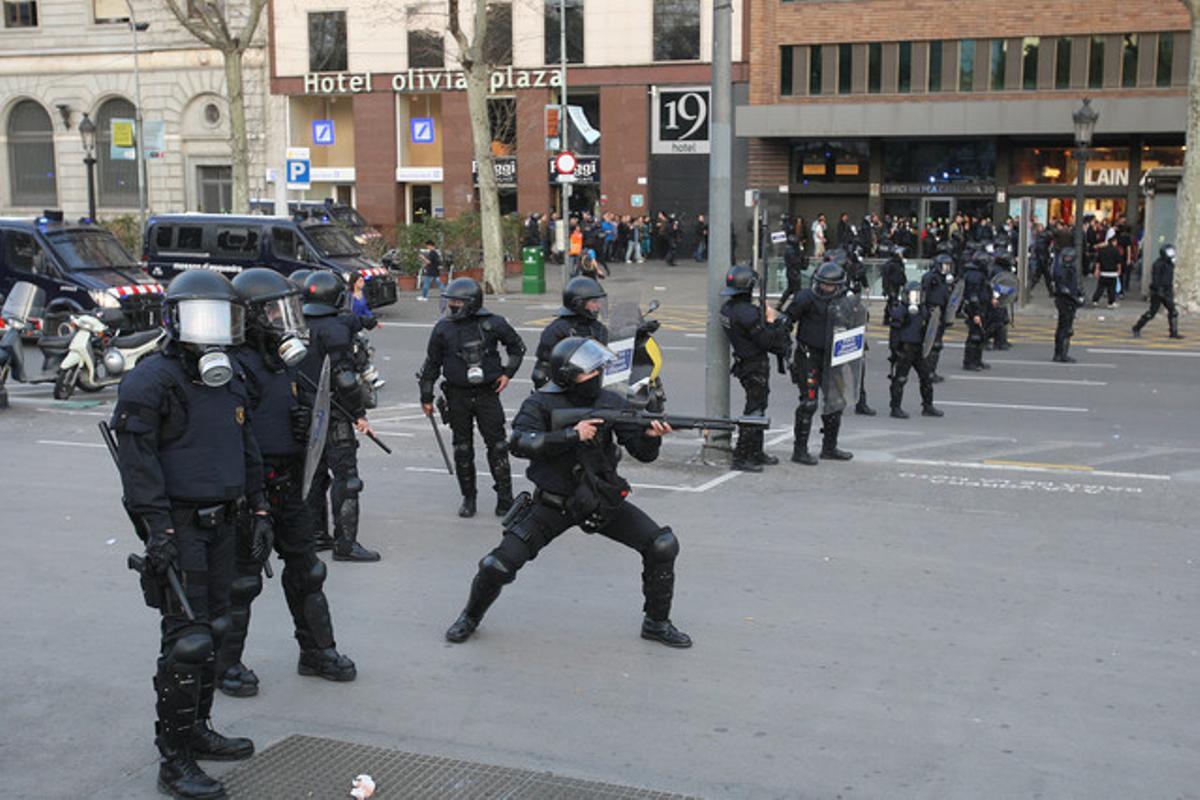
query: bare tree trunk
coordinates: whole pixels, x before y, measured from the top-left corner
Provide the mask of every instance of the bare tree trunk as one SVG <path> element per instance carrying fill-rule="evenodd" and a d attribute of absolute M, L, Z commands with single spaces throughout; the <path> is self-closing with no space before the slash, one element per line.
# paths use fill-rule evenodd
<path fill-rule="evenodd" d="M 224 67 L 230 112 L 232 165 L 232 205 L 231 212 L 235 214 L 249 214 L 249 149 L 246 122 L 245 95 L 243 73 L 243 54 L 241 50 L 235 49 L 224 51 Z"/>
<path fill-rule="evenodd" d="M 1188 83 L 1186 148 L 1183 177 L 1178 198 L 1176 236 L 1179 266 L 1176 275 L 1177 301 L 1191 312 L 1200 312 L 1200 0 L 1183 0 L 1191 15 L 1191 45 Z"/>

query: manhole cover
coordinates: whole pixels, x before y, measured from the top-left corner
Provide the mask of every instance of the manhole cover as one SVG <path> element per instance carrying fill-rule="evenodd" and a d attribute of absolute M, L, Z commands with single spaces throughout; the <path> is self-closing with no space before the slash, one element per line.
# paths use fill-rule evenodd
<path fill-rule="evenodd" d="M 273 745 L 222 777 L 230 798 L 286 798 L 292 800 L 303 798 L 348 798 L 354 776 L 364 773 L 371 775 L 378 787 L 372 800 L 424 800 L 502 800 L 688 800 L 681 795 L 563 777 L 553 774 L 419 754 L 323 738 L 295 735 Z"/>

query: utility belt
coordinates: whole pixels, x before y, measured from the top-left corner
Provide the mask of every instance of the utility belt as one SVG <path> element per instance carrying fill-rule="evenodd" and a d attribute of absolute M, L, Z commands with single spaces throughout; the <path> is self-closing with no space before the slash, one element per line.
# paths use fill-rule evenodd
<path fill-rule="evenodd" d="M 171 517 L 176 526 L 189 525 L 205 529 L 215 529 L 227 523 L 232 523 L 236 518 L 239 510 L 244 504 L 244 500 L 239 498 L 238 500 L 228 501 L 211 504 L 171 500 Z"/>
<path fill-rule="evenodd" d="M 499 376 L 489 380 L 485 379 L 482 383 L 462 385 L 452 383 L 448 381 L 443 381 L 441 385 L 444 391 L 448 394 L 452 392 L 456 392 L 475 395 L 488 392 L 495 393 L 495 383 Z"/>
<path fill-rule="evenodd" d="M 566 512 L 566 506 L 569 496 L 546 491 L 539 488 L 534 491 L 532 496 L 534 501 L 540 504 L 557 511 L 562 512 Z"/>

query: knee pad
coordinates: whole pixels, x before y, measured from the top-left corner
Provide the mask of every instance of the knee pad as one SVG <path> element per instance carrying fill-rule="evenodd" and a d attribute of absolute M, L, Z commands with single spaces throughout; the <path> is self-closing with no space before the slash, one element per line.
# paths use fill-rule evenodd
<path fill-rule="evenodd" d="M 364 488 L 364 482 L 356 475 L 347 478 L 344 482 L 344 490 L 349 494 L 354 495 L 360 493 Z"/>
<path fill-rule="evenodd" d="M 895 376 L 893 379 L 894 384 L 899 388 L 901 388 L 906 384 L 908 380 L 908 375 L 902 376 Z"/>
<path fill-rule="evenodd" d="M 453 444 L 453 451 L 455 462 L 460 464 L 474 461 L 474 449 L 472 443 L 468 442 L 464 444 Z"/>
<path fill-rule="evenodd" d="M 678 554 L 680 549 L 679 543 L 670 527 L 663 527 L 652 541 L 650 546 L 645 554 L 647 560 L 659 563 L 669 563 L 674 561 Z"/>
<path fill-rule="evenodd" d="M 324 562 L 317 558 L 314 563 L 306 570 L 301 574 L 302 580 L 302 585 L 306 594 L 310 594 L 319 591 L 322 587 L 327 575 L 327 568 Z"/>
<path fill-rule="evenodd" d="M 207 630 L 200 628 L 193 628 L 175 641 L 165 657 L 166 664 L 201 664 L 211 658 L 214 652 L 214 638 Z"/>
<path fill-rule="evenodd" d="M 219 647 L 224 637 L 234 629 L 234 622 L 232 616 L 228 613 L 226 613 L 212 620 L 210 624 L 211 628 L 211 639 L 214 645 L 214 648 Z"/>
<path fill-rule="evenodd" d="M 498 558 L 492 554 L 488 554 L 479 563 L 479 570 L 490 582 L 500 585 L 506 585 L 515 579 L 515 572 L 506 565 Z"/>
<path fill-rule="evenodd" d="M 488 446 L 488 451 L 489 459 L 498 459 L 507 455 L 508 451 L 507 443 L 503 438 L 501 440 L 493 443 Z"/>
<path fill-rule="evenodd" d="M 248 605 L 254 598 L 260 594 L 263 586 L 261 574 L 256 573 L 252 575 L 239 575 L 234 578 L 230 587 L 230 597 L 233 605 Z"/>
<path fill-rule="evenodd" d="M 798 405 L 797 411 L 802 414 L 808 416 L 813 416 L 817 410 L 818 406 L 818 402 L 814 392 L 814 397 L 807 397 L 808 393 L 802 389 L 802 393 Z"/>

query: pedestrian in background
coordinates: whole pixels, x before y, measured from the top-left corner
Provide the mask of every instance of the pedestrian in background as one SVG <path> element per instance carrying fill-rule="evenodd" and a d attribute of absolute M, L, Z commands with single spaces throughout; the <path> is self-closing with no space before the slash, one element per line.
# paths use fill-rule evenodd
<path fill-rule="evenodd" d="M 812 226 L 812 233 L 813 255 L 816 259 L 821 259 L 824 255 L 826 247 L 826 221 L 824 213 L 818 215 Z"/>
<path fill-rule="evenodd" d="M 445 285 L 441 279 L 440 274 L 442 259 L 432 240 L 426 240 L 423 249 L 418 252 L 421 263 L 421 293 L 417 300 L 422 301 L 427 301 L 430 287 L 433 282 L 437 283 L 440 292 L 445 291 Z"/>

